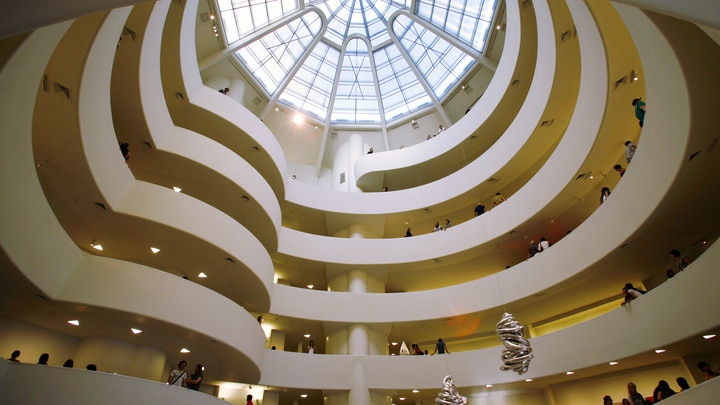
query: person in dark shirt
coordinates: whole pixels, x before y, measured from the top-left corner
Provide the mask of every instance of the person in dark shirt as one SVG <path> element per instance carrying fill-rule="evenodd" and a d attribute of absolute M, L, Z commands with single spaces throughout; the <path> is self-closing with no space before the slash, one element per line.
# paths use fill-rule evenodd
<path fill-rule="evenodd" d="M 198 363 L 194 372 L 189 379 L 186 380 L 186 384 L 187 388 L 192 390 L 199 391 L 200 386 L 202 380 L 204 376 L 203 374 L 204 368 L 202 364 Z"/>
<path fill-rule="evenodd" d="M 476 217 L 485 213 L 485 206 L 480 203 L 478 203 L 474 210 L 474 213 Z"/>

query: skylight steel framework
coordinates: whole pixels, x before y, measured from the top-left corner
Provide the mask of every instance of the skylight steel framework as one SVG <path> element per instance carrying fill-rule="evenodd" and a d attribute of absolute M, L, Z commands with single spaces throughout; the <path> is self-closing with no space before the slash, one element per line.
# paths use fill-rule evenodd
<path fill-rule="evenodd" d="M 236 50 L 235 55 L 264 91 L 272 103 L 277 102 L 293 107 L 327 124 L 358 124 L 381 125 L 397 120 L 432 105 L 440 109 L 440 103 L 476 64 L 485 47 L 496 11 L 497 0 L 217 0 L 226 41 L 229 45 L 271 25 L 277 27 Z"/>

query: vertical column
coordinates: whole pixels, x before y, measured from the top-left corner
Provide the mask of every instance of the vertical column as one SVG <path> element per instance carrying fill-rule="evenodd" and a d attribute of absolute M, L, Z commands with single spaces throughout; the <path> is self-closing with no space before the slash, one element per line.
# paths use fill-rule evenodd
<path fill-rule="evenodd" d="M 363 293 L 367 292 L 367 274 L 365 271 L 357 270 L 353 270 L 348 273 L 348 291 L 355 293 Z"/>
<path fill-rule="evenodd" d="M 274 329 L 270 333 L 269 346 L 271 349 L 274 345 L 276 348 L 276 350 L 284 350 L 285 340 L 285 333 Z"/>
<path fill-rule="evenodd" d="M 368 389 L 364 370 L 360 364 L 356 364 L 353 373 L 353 385 L 348 395 L 348 405 L 366 405 L 371 404 L 370 394 Z"/>
<path fill-rule="evenodd" d="M 265 390 L 263 394 L 263 405 L 279 405 L 279 399 L 280 393 L 277 391 L 269 391 Z"/>
<path fill-rule="evenodd" d="M 348 143 L 348 166 L 347 170 L 348 176 L 348 191 L 355 192 L 363 191 L 356 186 L 356 180 L 354 172 L 354 165 L 359 158 L 364 155 L 364 142 L 362 137 L 358 134 L 354 134 L 350 136 Z"/>
<path fill-rule="evenodd" d="M 365 325 L 351 325 L 348 329 L 348 355 L 369 355 L 369 347 L 368 330 Z"/>

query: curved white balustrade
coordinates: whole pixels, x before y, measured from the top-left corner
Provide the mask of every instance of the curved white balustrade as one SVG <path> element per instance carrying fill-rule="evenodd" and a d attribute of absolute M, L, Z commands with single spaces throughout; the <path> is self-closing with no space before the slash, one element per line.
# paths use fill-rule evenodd
<path fill-rule="evenodd" d="M 656 12 L 674 17 L 720 29 L 720 3 L 713 0 L 687 0 L 683 2 L 678 2 L 671 0 L 612 0 L 616 3 L 622 3 L 634 6 L 640 9 Z"/>
<path fill-rule="evenodd" d="M 261 384 L 293 386 L 321 389 L 351 389 L 352 379 L 347 373 L 338 373 L 337 369 L 352 370 L 356 363 L 363 367 L 369 389 L 435 389 L 446 374 L 451 374 L 458 387 L 503 383 L 564 373 L 568 370 L 577 370 L 579 374 L 583 368 L 653 350 L 702 333 L 719 325 L 720 321 L 712 316 L 699 317 L 686 315 L 697 312 L 698 307 L 709 313 L 720 311 L 720 298 L 716 292 L 720 277 L 715 270 L 715 265 L 720 259 L 720 244 L 716 243 L 682 273 L 630 304 L 593 319 L 560 331 L 530 339 L 534 354 L 528 373 L 521 376 L 513 372 L 500 371 L 502 347 L 498 339 L 498 347 L 434 356 L 371 356 L 313 355 L 275 351 L 269 351 L 264 358 Z M 673 319 L 673 325 L 658 333 L 647 334 L 641 340 L 629 337 L 638 330 L 655 330 L 668 319 Z M 310 368 L 313 373 L 297 373 L 298 369 Z M 598 336 L 602 336 L 602 350 L 598 349 Z M 632 324 L 633 328 L 618 327 Z M 689 294 L 693 295 L 693 300 L 686 299 Z"/>
<path fill-rule="evenodd" d="M 1 361 L 0 366 L 0 373 L 3 377 L 4 389 L 0 391 L 0 402 L 7 404 L 40 404 L 61 403 L 79 405 L 92 405 L 100 403 L 108 405 L 145 404 L 164 404 L 162 403 L 205 405 L 228 405 L 225 401 L 213 396 L 174 387 L 169 387 L 163 383 L 97 371 L 93 371 Z"/>
<path fill-rule="evenodd" d="M 247 306 L 261 311 L 269 307 L 269 298 L 273 283 L 273 266 L 269 255 L 260 242 L 244 227 L 213 207 L 185 195 L 173 192 L 171 189 L 139 181 L 129 182 L 132 177 L 119 154 L 112 123 L 109 91 L 114 50 L 108 43 L 115 43 L 130 10 L 114 10 L 103 23 L 89 50 L 84 64 L 77 96 L 78 109 L 77 122 L 73 120 L 74 114 L 64 116 L 68 121 L 59 120 L 57 126 L 79 126 L 79 133 L 85 154 L 80 156 L 71 150 L 72 139 L 68 138 L 62 143 L 68 147 L 57 154 L 74 157 L 71 162 L 59 162 L 59 159 L 48 158 L 51 164 L 59 166 L 62 173 L 72 167 L 79 172 L 72 185 L 66 184 L 65 191 L 84 183 L 84 179 L 93 179 L 113 215 L 118 214 L 134 219 L 142 219 L 176 229 L 214 246 L 241 265 L 238 293 L 230 297 Z M 53 71 L 64 69 L 78 69 L 74 64 L 68 60 L 64 66 L 53 67 Z M 74 32 L 84 36 L 84 27 L 78 27 Z M 61 180 L 55 178 L 55 187 L 62 187 Z M 41 132 L 34 135 L 47 138 L 47 134 Z M 101 238 L 104 232 L 96 231 Z M 92 177 L 82 172 L 92 172 Z M 82 43 L 77 39 L 73 39 L 76 44 Z M 89 167 L 84 168 L 85 158 Z M 57 176 L 54 172 L 46 176 Z M 46 152 L 52 155 L 54 150 Z M 48 120 L 53 118 L 48 114 Z"/>
<path fill-rule="evenodd" d="M 169 13 L 163 28 L 163 47 L 162 81 L 167 105 L 176 125 L 187 128 L 215 140 L 236 152 L 260 172 L 280 199 L 284 194 L 284 183 L 287 176 L 287 162 L 279 144 L 269 129 L 258 117 L 241 105 L 222 95 L 215 90 L 204 86 L 200 75 L 195 47 L 195 27 L 197 16 L 198 0 L 187 0 L 182 5 L 171 1 Z M 211 129 L 206 123 L 210 121 L 215 122 Z M 178 99 L 178 94 L 182 94 L 182 99 Z"/>
<path fill-rule="evenodd" d="M 481 146 L 495 142 L 499 136 L 497 127 L 507 127 L 506 117 L 501 117 L 499 111 L 509 115 L 516 113 L 526 96 L 532 77 L 537 58 L 535 52 L 537 45 L 533 8 L 523 9 L 517 1 L 508 1 L 506 5 L 506 24 L 505 41 L 498 66 L 488 87 L 471 111 L 447 129 L 441 136 L 403 149 L 363 156 L 356 163 L 354 169 L 358 186 L 382 183 L 381 179 L 390 171 L 397 181 L 403 177 L 415 179 L 416 166 L 436 159 L 443 160 L 461 158 L 465 151 L 457 152 L 465 147 L 481 148 Z M 554 31 L 552 21 L 542 21 L 536 24 L 542 30 Z M 479 137 L 470 144 L 462 145 L 473 133 Z M 512 86 L 515 79 L 525 82 L 520 86 Z M 296 202 L 289 193 L 288 200 Z M 296 201 L 303 206 L 304 202 Z M 550 55 L 548 59 L 555 61 Z M 480 153 L 478 150 L 470 153 Z M 314 201 L 315 204 L 323 202 Z"/>
<path fill-rule="evenodd" d="M 534 133 L 541 118 L 546 109 L 558 109 L 558 104 L 573 103 L 573 98 L 566 95 L 564 91 L 572 91 L 578 85 L 572 81 L 572 68 L 560 81 L 555 78 L 557 64 L 576 66 L 576 56 L 565 52 L 564 56 L 557 61 L 555 42 L 556 30 L 547 3 L 540 3 L 535 6 L 539 29 L 538 53 L 546 56 L 537 62 L 535 74 L 526 100 L 504 136 L 492 145 L 488 151 L 458 171 L 438 181 L 410 189 L 387 193 L 343 193 L 321 190 L 294 182 L 288 184 L 287 201 L 328 212 L 341 212 L 345 214 L 384 214 L 419 210 L 462 195 L 483 184 L 505 165 L 525 165 L 537 159 L 547 146 L 540 147 L 532 142 L 533 134 L 537 142 L 538 134 Z M 467 242 L 475 240 L 464 235 L 455 234 L 458 238 L 451 244 L 460 243 L 456 252 L 469 248 Z M 550 98 L 552 91 L 563 93 L 562 97 Z M 484 231 L 478 229 L 479 224 L 475 223 L 473 234 Z M 566 15 L 565 23 L 572 20 Z M 292 232 L 282 232 L 296 237 Z M 445 134 L 437 140 L 445 139 Z M 433 253 L 429 256 L 443 255 Z M 520 153 L 521 159 L 515 157 Z M 436 156 L 436 151 L 430 155 Z M 379 156 L 387 154 L 373 154 Z"/>
<path fill-rule="evenodd" d="M 32 119 L 38 93 L 26 91 L 38 83 L 52 52 L 71 24 L 65 23 L 38 30 L 29 36 L 0 71 L 0 86 L 5 90 L 0 97 L 10 98 L 17 109 L 4 109 L 1 115 L 12 131 L 3 132 L 2 164 L 3 168 L 2 185 L 5 190 L 17 190 L 12 193 L 3 193 L 2 206 L 3 231 L 1 235 L 3 250 L 19 271 L 51 299 L 79 303 L 133 313 L 205 333 L 218 341 L 233 347 L 233 355 L 247 366 L 239 376 L 252 380 L 257 378 L 264 351 L 264 336 L 253 316 L 237 304 L 213 291 L 164 272 L 139 265 L 107 258 L 87 255 L 81 251 L 62 229 L 44 196 L 37 177 L 32 148 Z M 213 306 L 214 310 L 235 321 L 230 324 L 217 321 L 203 312 L 189 312 L 175 304 L 177 294 L 194 297 Z M 108 32 L 98 34 L 98 40 L 106 45 L 105 39 L 116 43 L 117 33 L 111 36 L 113 24 L 108 24 Z M 123 12 L 112 12 L 111 21 L 122 26 Z M 238 375 L 235 369 L 227 375 Z"/>
<path fill-rule="evenodd" d="M 160 1 L 153 5 L 137 6 L 131 15 L 129 25 L 136 30 L 136 45 L 118 48 L 114 66 L 112 92 L 113 104 L 121 105 L 113 110 L 119 139 L 125 140 L 133 136 L 139 149 L 146 139 L 151 141 L 159 154 L 145 155 L 145 160 L 141 162 L 131 161 L 130 168 L 141 180 L 157 181 L 159 185 L 180 184 L 189 186 L 185 192 L 225 212 L 241 223 L 263 243 L 265 250 L 274 251 L 277 247 L 277 237 L 281 221 L 280 206 L 276 196 L 263 177 L 254 167 L 227 148 L 208 138 L 173 124 L 162 94 L 160 64 L 162 28 L 170 1 Z M 214 177 L 223 176 L 228 184 L 228 189 L 216 190 L 202 188 Z M 188 161 L 197 162 L 203 169 L 190 165 L 195 172 L 187 173 Z M 204 178 L 202 184 L 188 184 L 187 178 Z M 205 169 L 206 173 L 199 175 L 196 171 Z M 243 195 L 249 196 L 249 201 L 244 201 Z M 203 193 L 194 190 L 209 191 Z"/>
<path fill-rule="evenodd" d="M 459 285 L 434 290 L 397 294 L 368 294 L 363 299 L 363 308 L 358 308 L 353 294 L 324 292 L 277 286 L 272 298 L 271 312 L 292 317 L 343 322 L 388 322 L 439 318 L 491 309 L 531 296 L 578 276 L 591 277 L 603 269 L 603 262 L 618 254 L 617 250 L 648 222 L 665 220 L 660 208 L 685 197 L 672 192 L 672 187 L 683 167 L 683 153 L 690 137 L 695 136 L 709 142 L 707 133 L 689 132 L 689 112 L 686 104 L 678 107 L 672 100 L 689 98 L 686 81 L 703 80 L 695 77 L 683 77 L 681 68 L 672 50 L 646 18 L 632 23 L 655 34 L 651 53 L 655 59 L 647 70 L 648 95 L 665 101 L 654 104 L 654 113 L 664 118 L 661 126 L 648 122 L 645 129 L 653 135 L 642 140 L 642 147 L 653 151 L 653 157 L 639 151 L 634 158 L 632 170 L 628 171 L 610 199 L 575 230 L 543 254 L 494 275 Z M 574 116 L 567 135 L 558 147 L 560 158 L 550 160 L 537 176 L 542 179 L 530 183 L 519 192 L 528 193 L 524 199 L 515 197 L 505 202 L 492 213 L 453 227 L 452 232 L 389 240 L 323 238 L 323 249 L 315 248 L 315 243 L 303 243 L 312 238 L 306 235 L 290 240 L 289 246 L 303 246 L 304 253 L 295 248 L 292 253 L 329 262 L 372 264 L 412 262 L 421 258 L 430 259 L 442 249 L 460 249 L 464 238 L 480 238 L 489 227 L 466 231 L 474 223 L 491 224 L 496 233 L 507 232 L 509 220 L 500 218 L 524 202 L 528 205 L 541 196 L 544 188 L 554 189 L 556 195 L 563 185 L 552 186 L 562 163 L 579 136 L 575 136 L 590 127 L 579 112 Z M 583 71 L 595 79 L 584 81 L 583 93 L 596 93 L 595 97 L 605 98 L 607 81 L 602 82 L 604 69 L 600 62 L 583 64 Z M 596 108 L 591 98 L 581 98 L 586 101 L 578 108 L 590 116 L 602 115 L 603 111 Z M 595 55 L 598 51 L 589 34 L 580 37 L 582 52 Z M 282 229 L 280 251 L 285 252 L 285 238 L 295 237 L 296 232 Z M 293 307 L 293 302 L 307 302 L 313 313 Z M 448 248 L 432 241 L 450 239 Z M 702 63 L 698 60 L 685 60 L 687 64 Z M 695 177 L 692 171 L 686 171 L 684 176 Z M 345 241 L 352 241 L 352 249 L 347 248 Z M 588 241 L 592 241 L 593 249 L 587 249 Z M 707 97 L 701 93 L 694 97 Z M 556 173 L 544 174 L 552 169 Z M 457 231 L 461 236 L 455 239 Z"/>

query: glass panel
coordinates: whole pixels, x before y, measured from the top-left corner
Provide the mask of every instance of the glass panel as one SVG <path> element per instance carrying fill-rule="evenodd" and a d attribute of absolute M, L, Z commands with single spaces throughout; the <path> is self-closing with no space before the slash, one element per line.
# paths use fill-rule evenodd
<path fill-rule="evenodd" d="M 235 53 L 238 57 L 256 77 L 269 94 L 273 94 L 277 89 L 279 85 L 302 56 L 307 49 L 311 39 L 319 34 L 321 22 L 320 17 L 314 13 L 308 13 L 301 18 L 293 20 L 242 48 Z"/>
<path fill-rule="evenodd" d="M 420 82 L 395 45 L 391 44 L 374 53 L 378 81 L 380 89 L 381 100 L 386 122 L 390 122 L 395 119 L 406 115 L 433 102 L 425 91 Z"/>
<path fill-rule="evenodd" d="M 336 94 L 335 102 L 330 122 L 357 123 L 380 123 L 380 113 L 370 55 L 365 42 L 359 39 L 353 39 L 348 42 L 343 59 Z"/>
<path fill-rule="evenodd" d="M 221 16 L 226 39 L 227 43 L 232 43 L 240 39 L 240 38 L 283 18 L 299 10 L 298 4 L 297 0 L 231 0 L 218 0 L 217 5 Z"/>
<path fill-rule="evenodd" d="M 303 65 L 289 83 L 285 90 L 279 95 L 279 100 L 284 103 L 294 105 L 322 121 L 326 119 L 339 58 L 339 51 L 321 41 L 312 51 Z"/>
<path fill-rule="evenodd" d="M 416 15 L 443 30 L 453 37 L 471 46 L 480 52 L 484 51 L 488 31 L 494 15 L 497 0 L 417 0 L 416 9 Z M 462 26 L 457 26 L 462 20 Z"/>
<path fill-rule="evenodd" d="M 475 63 L 473 58 L 436 35 L 415 21 L 406 16 L 401 15 L 395 20 L 395 24 L 404 35 L 399 37 L 400 43 L 414 63 L 437 98 L 442 99 L 448 92 Z"/>

